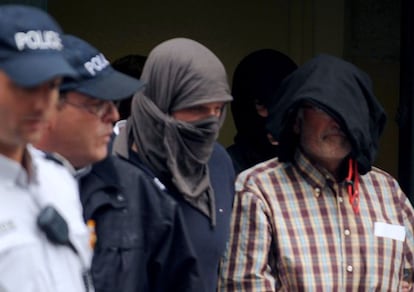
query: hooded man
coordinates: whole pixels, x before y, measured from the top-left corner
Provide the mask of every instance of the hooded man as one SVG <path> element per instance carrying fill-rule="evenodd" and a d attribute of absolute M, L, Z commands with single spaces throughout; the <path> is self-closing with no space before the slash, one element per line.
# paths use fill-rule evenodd
<path fill-rule="evenodd" d="M 412 278 L 414 242 L 413 234 L 414 214 L 412 206 L 394 178 L 385 172 L 372 166 L 377 152 L 379 139 L 385 124 L 386 119 L 384 111 L 374 95 L 369 77 L 352 64 L 328 55 L 320 55 L 307 62 L 282 83 L 279 93 L 279 101 L 271 106 L 267 127 L 270 132 L 279 143 L 279 158 L 262 163 L 241 175 L 236 184 L 236 195 L 229 249 L 222 266 L 220 291 L 357 291 L 398 291 L 409 288 Z"/>
<path fill-rule="evenodd" d="M 163 185 L 172 198 L 176 200 L 183 211 L 192 244 L 198 258 L 202 279 L 207 291 L 216 291 L 219 260 L 224 251 L 227 240 L 231 209 L 234 193 L 234 173 L 231 161 L 224 148 L 215 142 L 220 128 L 225 116 L 225 106 L 232 98 L 229 92 L 226 73 L 223 65 L 213 53 L 198 42 L 183 38 L 176 38 L 161 43 L 151 51 L 145 64 L 141 77 L 147 85 L 143 93 L 139 93 L 134 96 L 131 108 L 131 116 L 115 140 L 114 149 L 116 154 L 131 161 L 138 167 L 144 170 Z"/>
<path fill-rule="evenodd" d="M 239 173 L 244 170 L 251 167 L 260 162 L 273 158 L 277 155 L 277 145 L 273 145 L 269 140 L 267 131 L 265 125 L 269 105 L 274 102 L 275 94 L 282 80 L 296 69 L 297 65 L 286 55 L 278 51 L 271 49 L 262 49 L 251 53 L 244 58 L 237 66 L 233 76 L 232 95 L 234 99 L 231 103 L 231 109 L 237 133 L 234 139 L 234 144 L 230 145 L 227 150 L 232 159 L 236 173 Z"/>

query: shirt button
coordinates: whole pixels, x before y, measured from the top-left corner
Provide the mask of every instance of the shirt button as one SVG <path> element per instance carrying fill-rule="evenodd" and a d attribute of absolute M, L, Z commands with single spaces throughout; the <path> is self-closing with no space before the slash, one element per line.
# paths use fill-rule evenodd
<path fill-rule="evenodd" d="M 121 195 L 117 195 L 117 200 L 121 202 L 124 201 L 124 197 Z"/>
<path fill-rule="evenodd" d="M 345 228 L 344 234 L 347 236 L 351 235 L 350 234 L 350 230 L 346 229 Z"/>
<path fill-rule="evenodd" d="M 353 271 L 353 267 L 350 265 L 348 265 L 346 269 L 347 271 L 351 273 Z"/>
<path fill-rule="evenodd" d="M 315 196 L 318 197 L 320 196 L 321 190 L 319 187 L 317 187 L 313 190 L 315 191 Z"/>
<path fill-rule="evenodd" d="M 338 197 L 338 201 L 339 203 L 343 203 L 343 198 L 342 197 Z"/>

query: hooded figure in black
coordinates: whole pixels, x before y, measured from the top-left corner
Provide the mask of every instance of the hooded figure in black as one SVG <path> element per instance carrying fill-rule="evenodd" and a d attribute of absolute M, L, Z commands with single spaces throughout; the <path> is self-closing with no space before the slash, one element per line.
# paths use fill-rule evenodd
<path fill-rule="evenodd" d="M 277 146 L 271 144 L 268 139 L 265 127 L 265 114 L 259 114 L 259 108 L 263 108 L 265 113 L 270 103 L 275 103 L 272 100 L 282 80 L 298 67 L 287 55 L 271 49 L 263 49 L 254 52 L 248 55 L 240 62 L 235 71 L 233 77 L 232 95 L 234 99 L 231 104 L 231 108 L 237 133 L 234 139 L 234 144 L 226 148 L 232 158 L 236 173 L 238 173 L 258 163 L 277 156 Z"/>
<path fill-rule="evenodd" d="M 291 129 L 298 107 L 305 102 L 313 104 L 321 108 L 337 120 L 351 142 L 352 148 L 350 156 L 357 163 L 359 174 L 363 175 L 370 170 L 377 154 L 379 139 L 385 125 L 386 119 L 385 113 L 382 107 L 378 102 L 373 92 L 371 81 L 368 75 L 350 63 L 335 57 L 327 55 L 319 55 L 299 68 L 282 83 L 277 94 L 277 102 L 270 105 L 269 112 L 269 117 L 266 128 L 279 143 L 279 161 L 291 161 L 298 144 L 297 138 Z M 284 113 L 283 115 L 276 113 Z"/>

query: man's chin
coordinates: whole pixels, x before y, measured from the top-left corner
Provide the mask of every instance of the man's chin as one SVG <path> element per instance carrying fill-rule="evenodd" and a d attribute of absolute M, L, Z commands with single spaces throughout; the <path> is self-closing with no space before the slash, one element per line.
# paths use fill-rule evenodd
<path fill-rule="evenodd" d="M 94 163 L 101 161 L 107 157 L 108 153 L 107 146 L 105 146 L 105 148 L 98 152 L 98 150 L 92 158 L 91 156 L 91 164 Z"/>

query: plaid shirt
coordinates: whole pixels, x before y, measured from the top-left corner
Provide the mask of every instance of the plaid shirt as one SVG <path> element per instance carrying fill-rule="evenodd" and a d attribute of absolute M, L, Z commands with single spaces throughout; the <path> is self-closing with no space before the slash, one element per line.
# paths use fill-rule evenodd
<path fill-rule="evenodd" d="M 234 205 L 229 246 L 221 266 L 219 291 L 399 291 L 405 269 L 412 270 L 414 243 L 413 233 L 414 213 L 412 206 L 396 181 L 388 174 L 376 168 L 360 177 L 360 214 L 355 214 L 349 201 L 345 182 L 337 183 L 328 172 L 324 173 L 314 167 L 303 154 L 297 151 L 294 163 L 281 163 L 274 159 L 260 164 L 240 174 L 236 183 L 237 194 Z M 393 231 L 399 232 L 400 239 L 393 239 Z"/>

